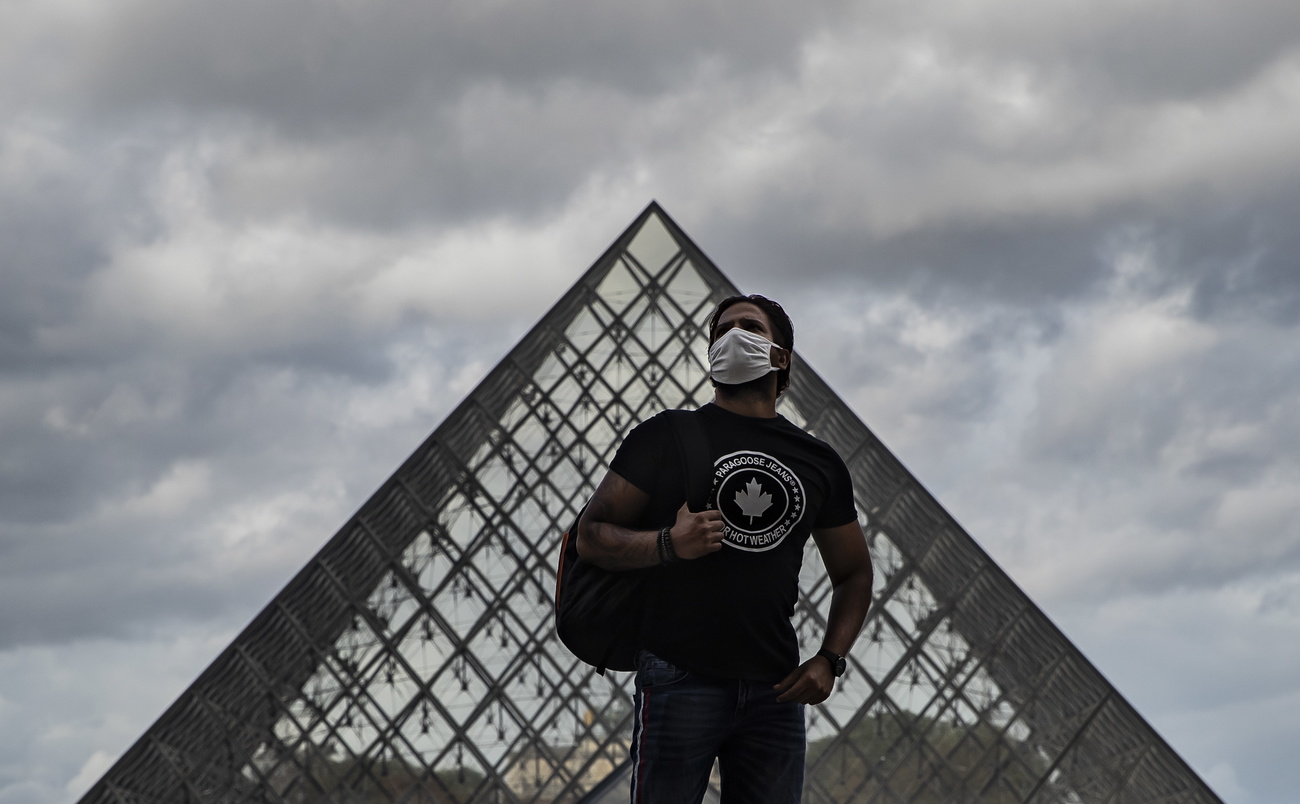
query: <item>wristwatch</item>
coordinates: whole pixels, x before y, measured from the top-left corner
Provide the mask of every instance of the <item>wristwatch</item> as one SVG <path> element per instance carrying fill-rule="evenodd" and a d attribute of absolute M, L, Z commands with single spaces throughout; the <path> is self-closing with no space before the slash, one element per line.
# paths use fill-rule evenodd
<path fill-rule="evenodd" d="M 830 661 L 834 676 L 838 678 L 846 672 L 847 664 L 845 657 L 839 655 L 823 647 L 816 655 L 824 657 Z"/>

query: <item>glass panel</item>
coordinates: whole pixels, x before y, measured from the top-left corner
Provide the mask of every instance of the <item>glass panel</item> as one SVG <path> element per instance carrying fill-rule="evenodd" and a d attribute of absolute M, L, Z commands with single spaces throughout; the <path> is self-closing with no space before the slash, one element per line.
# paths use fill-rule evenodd
<path fill-rule="evenodd" d="M 668 295 L 679 304 L 691 320 L 702 327 L 707 323 L 700 313 L 711 308 L 712 291 L 691 262 L 683 260 L 667 284 Z"/>
<path fill-rule="evenodd" d="M 628 247 L 629 254 L 651 275 L 658 274 L 668 261 L 679 251 L 679 247 L 657 215 L 650 214 L 641 229 Z"/>
<path fill-rule="evenodd" d="M 622 262 L 615 262 L 596 291 L 597 296 L 612 310 L 616 313 L 621 312 L 641 290 L 641 285 L 632 275 Z"/>

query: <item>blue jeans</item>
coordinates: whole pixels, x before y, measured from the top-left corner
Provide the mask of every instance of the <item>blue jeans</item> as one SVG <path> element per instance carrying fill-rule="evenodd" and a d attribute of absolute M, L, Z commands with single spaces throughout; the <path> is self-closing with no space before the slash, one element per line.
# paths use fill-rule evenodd
<path fill-rule="evenodd" d="M 770 684 L 707 677 L 683 671 L 644 650 L 637 657 L 635 712 L 632 752 L 632 804 L 698 804 L 704 796 L 715 757 L 721 771 L 721 804 L 798 804 L 802 792 L 805 748 L 804 706 L 800 704 L 776 702 L 777 693 Z"/>

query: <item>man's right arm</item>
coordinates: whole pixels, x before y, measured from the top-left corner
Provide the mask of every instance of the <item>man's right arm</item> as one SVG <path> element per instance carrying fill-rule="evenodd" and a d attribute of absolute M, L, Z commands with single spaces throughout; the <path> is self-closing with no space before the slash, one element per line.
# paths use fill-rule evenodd
<path fill-rule="evenodd" d="M 649 495 L 613 471 L 609 471 L 598 486 L 579 523 L 577 548 L 580 558 L 608 570 L 617 571 L 650 567 L 661 563 L 658 545 L 659 531 L 635 531 L 628 526 L 637 520 L 650 503 Z M 722 521 L 720 512 L 711 510 L 692 514 L 683 503 L 669 532 L 673 550 L 679 559 L 688 560 L 698 558 L 721 549 Z"/>

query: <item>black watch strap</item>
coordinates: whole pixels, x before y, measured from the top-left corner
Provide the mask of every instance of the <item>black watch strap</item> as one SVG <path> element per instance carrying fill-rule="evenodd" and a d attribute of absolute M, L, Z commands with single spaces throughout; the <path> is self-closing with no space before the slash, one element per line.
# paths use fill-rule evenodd
<path fill-rule="evenodd" d="M 825 648 L 818 651 L 817 655 L 827 658 L 831 664 L 834 676 L 838 678 L 842 676 L 846 670 L 847 663 L 845 657 L 839 655 Z"/>

